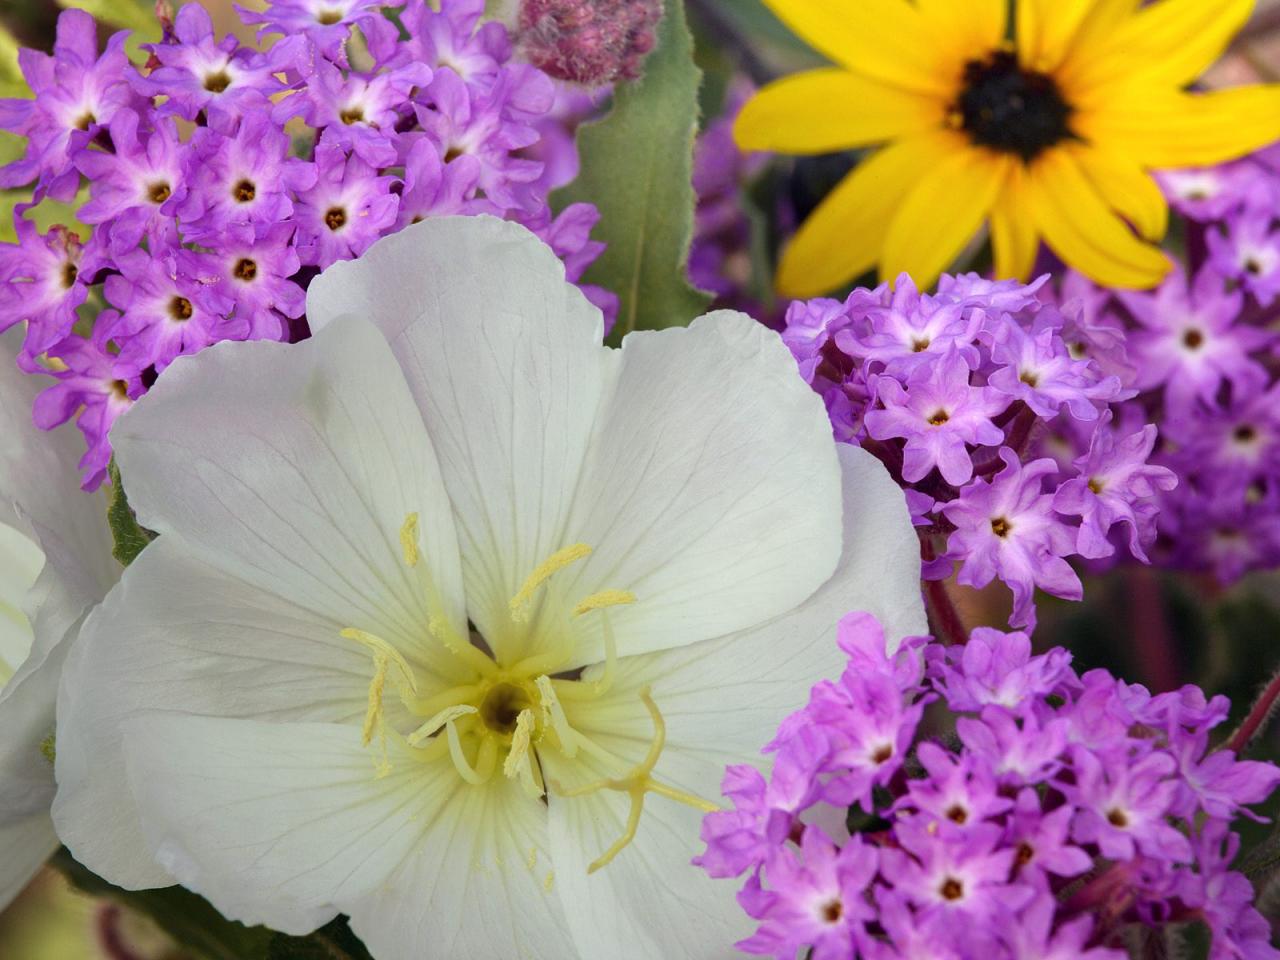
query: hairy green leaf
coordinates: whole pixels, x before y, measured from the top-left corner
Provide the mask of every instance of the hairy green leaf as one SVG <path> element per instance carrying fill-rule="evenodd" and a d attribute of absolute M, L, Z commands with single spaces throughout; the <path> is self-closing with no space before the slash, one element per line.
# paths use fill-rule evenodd
<path fill-rule="evenodd" d="M 612 337 L 615 342 L 632 330 L 686 325 L 706 309 L 711 297 L 691 286 L 686 275 L 696 198 L 691 184 L 693 143 L 697 128 L 700 72 L 694 63 L 692 37 L 685 19 L 683 0 L 666 0 L 666 11 L 659 28 L 657 50 L 646 60 L 643 79 L 619 85 L 611 112 L 600 121 L 584 125 L 577 134 L 582 168 L 578 178 L 554 197 L 557 210 L 577 201 L 594 203 L 602 213 L 593 237 L 607 242 L 607 249 L 586 273 L 585 280 L 613 291 L 620 297 L 619 315 Z"/>
<path fill-rule="evenodd" d="M 109 479 L 112 488 L 108 509 L 108 520 L 113 538 L 113 555 L 123 566 L 128 566 L 154 537 L 152 533 L 139 525 L 133 512 L 129 505 L 118 467 L 113 459 L 109 465 L 108 471 Z"/>
<path fill-rule="evenodd" d="M 108 899 L 149 918 L 186 950 L 204 960 L 267 960 L 269 948 L 276 934 L 264 927 L 249 927 L 226 919 L 203 898 L 179 886 L 153 890 L 124 891 L 107 882 L 79 863 L 64 848 L 54 855 L 51 864 L 63 874 L 73 886 L 87 894 Z"/>

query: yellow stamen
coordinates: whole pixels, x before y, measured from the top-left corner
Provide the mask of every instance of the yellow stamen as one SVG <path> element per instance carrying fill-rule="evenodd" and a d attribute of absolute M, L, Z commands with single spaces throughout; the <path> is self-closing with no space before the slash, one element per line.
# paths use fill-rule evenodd
<path fill-rule="evenodd" d="M 555 681 L 557 691 L 562 698 L 568 700 L 589 700 L 598 698 L 611 689 L 616 673 L 617 657 L 616 640 L 607 614 L 602 614 L 602 628 L 605 651 L 604 669 L 600 677 L 593 681 Z"/>
<path fill-rule="evenodd" d="M 654 735 L 645 759 L 624 778 L 607 778 L 569 790 L 564 790 L 556 786 L 557 794 L 566 798 L 585 796 L 606 789 L 627 793 L 630 797 L 630 809 L 625 829 L 621 837 L 588 867 L 588 874 L 593 873 L 610 863 L 635 838 L 643 811 L 645 795 L 651 791 L 708 813 L 716 811 L 719 807 L 701 798 L 658 782 L 651 775 L 665 745 L 666 733 L 665 722 L 651 694 L 651 687 L 642 688 L 639 695 L 651 716 L 654 727 Z"/>
<path fill-rule="evenodd" d="M 416 512 L 408 514 L 400 530 L 400 540 L 405 564 L 410 567 L 414 567 L 419 563 L 418 530 L 419 514 Z"/>
<path fill-rule="evenodd" d="M 382 638 L 368 632 L 354 628 L 347 628 L 340 631 L 340 636 L 359 643 L 366 647 L 374 654 L 375 662 L 379 654 L 396 666 L 400 677 L 409 690 L 416 694 L 417 690 L 416 679 L 412 668 L 402 654 L 393 646 Z"/>
<path fill-rule="evenodd" d="M 485 737 L 481 739 L 476 766 L 472 766 L 466 757 L 461 744 L 455 721 L 449 721 L 445 726 L 451 758 L 460 776 L 466 781 L 474 785 L 482 785 L 489 780 L 496 766 L 497 745 L 492 737 Z"/>
<path fill-rule="evenodd" d="M 442 619 L 434 617 L 429 620 L 428 629 L 431 635 L 460 660 L 483 676 L 489 676 L 497 671 L 497 664 L 481 650 L 460 636 Z"/>
<path fill-rule="evenodd" d="M 503 767 L 504 776 L 511 779 L 518 778 L 526 794 L 533 799 L 540 799 L 543 795 L 544 791 L 540 775 L 535 764 L 532 749 L 532 738 L 535 728 L 535 722 L 532 710 L 526 708 L 519 713 L 511 745 Z"/>
<path fill-rule="evenodd" d="M 407 742 L 412 746 L 417 747 L 424 741 L 437 733 L 445 726 L 467 715 L 479 713 L 477 708 L 468 704 L 459 704 L 445 707 L 424 723 L 407 738 Z"/>
<path fill-rule="evenodd" d="M 637 598 L 631 591 L 612 589 L 606 589 L 590 595 L 579 602 L 574 608 L 573 612 L 575 616 L 580 616 L 591 611 L 615 606 L 635 603 Z"/>
<path fill-rule="evenodd" d="M 540 564 L 529 576 L 516 594 L 509 602 L 512 621 L 518 623 L 526 621 L 528 616 L 527 606 L 539 588 L 556 573 L 575 562 L 590 555 L 593 549 L 584 543 L 577 543 L 557 551 Z"/>
<path fill-rule="evenodd" d="M 375 730 L 381 730 L 383 719 L 383 696 L 389 664 L 387 657 L 380 653 L 374 653 L 374 674 L 369 686 L 367 708 L 362 730 L 362 745 L 370 746 Z"/>
<path fill-rule="evenodd" d="M 543 723 L 545 727 L 550 727 L 560 742 L 561 753 L 570 760 L 577 755 L 577 737 L 568 721 L 566 714 L 557 696 L 551 680 L 545 675 L 541 675 L 534 682 L 539 693 L 543 715 Z"/>

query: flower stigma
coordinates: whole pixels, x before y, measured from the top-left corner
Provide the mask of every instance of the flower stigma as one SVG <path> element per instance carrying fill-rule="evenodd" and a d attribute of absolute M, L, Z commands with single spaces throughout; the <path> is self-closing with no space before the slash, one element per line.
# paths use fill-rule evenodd
<path fill-rule="evenodd" d="M 608 614 L 612 608 L 636 603 L 636 596 L 628 590 L 604 588 L 573 603 L 551 642 L 543 637 L 521 658 L 492 654 L 477 633 L 466 639 L 443 617 L 432 616 L 425 639 L 447 654 L 458 669 L 450 675 L 466 678 L 425 696 L 411 658 L 387 640 L 357 627 L 342 629 L 339 635 L 363 646 L 373 659 L 361 737 L 365 747 L 378 744 L 375 779 L 390 775 L 389 738 L 400 737 L 425 762 L 447 759 L 462 781 L 482 787 L 499 774 L 519 784 L 527 798 L 545 803 L 584 797 L 608 790 L 629 795 L 630 809 L 622 835 L 587 868 L 591 874 L 611 862 L 637 835 L 647 793 L 653 793 L 709 813 L 719 809 L 715 804 L 659 781 L 653 774 L 666 743 L 666 723 L 648 684 L 637 693 L 653 726 L 647 751 L 640 763 L 629 763 L 580 730 L 582 717 L 614 686 L 618 675 L 617 644 Z M 536 566 L 507 604 L 505 615 L 513 627 L 528 626 L 546 584 L 559 573 L 591 555 L 592 547 L 578 542 L 559 549 Z M 589 614 L 600 615 L 605 660 L 589 679 L 575 669 L 572 621 Z M 430 610 L 445 609 L 420 546 L 419 514 L 409 513 L 397 534 L 403 563 L 421 574 Z M 585 755 L 617 773 L 569 788 L 544 779 L 542 757 L 550 750 L 568 762 Z M 389 720 L 387 693 L 389 683 L 404 710 Z M 400 730 L 405 712 L 414 719 L 406 734 Z M 551 603 L 551 614 L 563 609 Z"/>

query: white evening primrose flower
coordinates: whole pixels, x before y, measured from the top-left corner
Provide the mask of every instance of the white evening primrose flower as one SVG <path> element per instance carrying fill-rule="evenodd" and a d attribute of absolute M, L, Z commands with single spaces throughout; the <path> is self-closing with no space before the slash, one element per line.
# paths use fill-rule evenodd
<path fill-rule="evenodd" d="M 59 678 L 65 658 L 86 610 L 103 597 L 120 573 L 112 557 L 105 498 L 80 491 L 77 467 L 78 439 L 69 426 L 45 433 L 32 423 L 32 404 L 38 390 L 53 383 L 21 372 L 15 364 L 23 333 L 16 328 L 0 336 L 0 910 L 18 894 L 58 845 L 49 813 L 54 793 L 54 712 Z"/>
<path fill-rule="evenodd" d="M 839 670 L 834 624 L 850 608 L 874 611 L 896 636 L 924 630 L 916 542 L 901 493 L 876 461 L 852 448 L 837 452 L 824 412 L 777 335 L 737 313 L 709 314 L 686 329 L 631 334 L 619 351 L 601 347 L 601 316 L 565 278 L 559 260 L 525 229 L 485 217 L 430 220 L 379 242 L 361 260 L 335 265 L 312 284 L 307 307 L 315 338 L 301 344 L 223 343 L 177 363 L 113 430 L 113 442 L 141 522 L 160 532 L 87 625 L 60 702 L 58 826 L 77 858 L 112 880 L 133 887 L 181 881 L 236 919 L 303 934 L 342 911 L 378 960 L 717 959 L 745 932 L 732 887 L 692 868 L 702 815 L 714 806 L 725 764 L 758 761 L 760 747 L 816 680 Z"/>

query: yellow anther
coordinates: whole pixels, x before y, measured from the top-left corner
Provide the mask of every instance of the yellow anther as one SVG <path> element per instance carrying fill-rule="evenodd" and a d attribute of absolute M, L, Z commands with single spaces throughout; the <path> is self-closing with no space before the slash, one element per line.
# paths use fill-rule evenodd
<path fill-rule="evenodd" d="M 630 809 L 625 829 L 621 837 L 588 867 L 588 873 L 593 873 L 610 863 L 635 838 L 643 811 L 644 798 L 648 792 L 653 792 L 708 813 L 716 811 L 719 807 L 701 798 L 669 786 L 654 779 L 651 775 L 665 746 L 666 733 L 665 722 L 651 694 L 651 689 L 647 686 L 641 689 L 639 696 L 650 714 L 654 727 L 654 735 L 645 758 L 624 778 L 607 778 L 569 790 L 564 790 L 556 786 L 557 793 L 564 798 L 585 796 L 606 789 L 627 793 L 630 797 Z"/>
<path fill-rule="evenodd" d="M 590 595 L 579 602 L 574 608 L 573 612 L 575 616 L 581 616 L 592 611 L 615 606 L 631 604 L 636 602 L 636 596 L 630 591 L 614 589 L 606 589 Z"/>
<path fill-rule="evenodd" d="M 536 679 L 535 684 L 538 691 L 543 714 L 543 727 L 550 727 L 560 742 L 561 753 L 567 758 L 571 759 L 577 755 L 577 738 L 569 722 L 549 677 L 542 675 Z"/>
<path fill-rule="evenodd" d="M 400 540 L 405 564 L 411 567 L 415 566 L 419 563 L 418 531 L 419 515 L 416 511 L 408 514 L 400 530 Z"/>
<path fill-rule="evenodd" d="M 532 710 L 525 708 L 518 713 L 509 751 L 503 766 L 503 773 L 508 778 L 515 778 L 521 771 L 522 766 L 528 763 L 535 723 Z"/>
<path fill-rule="evenodd" d="M 383 695 L 390 661 L 382 653 L 374 653 L 374 674 L 369 686 L 367 708 L 362 730 L 362 744 L 367 747 L 372 741 L 375 730 L 381 730 L 383 719 Z"/>
<path fill-rule="evenodd" d="M 443 709 L 434 715 L 408 736 L 407 741 L 410 746 L 417 747 L 424 741 L 437 733 L 448 724 L 453 722 L 467 715 L 479 713 L 477 708 L 468 704 L 457 704 Z"/>
<path fill-rule="evenodd" d="M 372 655 L 374 671 L 369 687 L 367 707 L 362 729 L 362 742 L 364 746 L 370 746 L 376 732 L 380 740 L 381 754 L 376 771 L 376 776 L 381 779 L 390 773 L 384 713 L 385 685 L 393 665 L 396 669 L 396 681 L 403 699 L 417 692 L 416 680 L 412 668 L 402 654 L 386 641 L 376 635 L 354 628 L 348 628 L 340 631 L 340 636 L 357 642 L 369 649 Z"/>
<path fill-rule="evenodd" d="M 481 738 L 475 766 L 471 765 L 463 750 L 455 721 L 449 721 L 445 727 L 451 758 L 459 774 L 465 781 L 474 785 L 482 785 L 489 780 L 496 766 L 497 746 L 493 737 L 485 737 Z"/>
<path fill-rule="evenodd" d="M 528 614 L 527 606 L 539 588 L 556 573 L 575 562 L 590 555 L 593 549 L 582 542 L 558 550 L 544 561 L 532 572 L 509 602 L 510 612 L 513 621 L 518 623 L 526 621 Z"/>
<path fill-rule="evenodd" d="M 401 653 L 393 646 L 383 639 L 371 633 L 354 628 L 347 628 L 340 631 L 340 636 L 359 643 L 369 649 L 375 658 L 375 663 L 380 655 L 396 667 L 400 678 L 410 691 L 417 693 L 416 679 L 411 666 Z"/>

